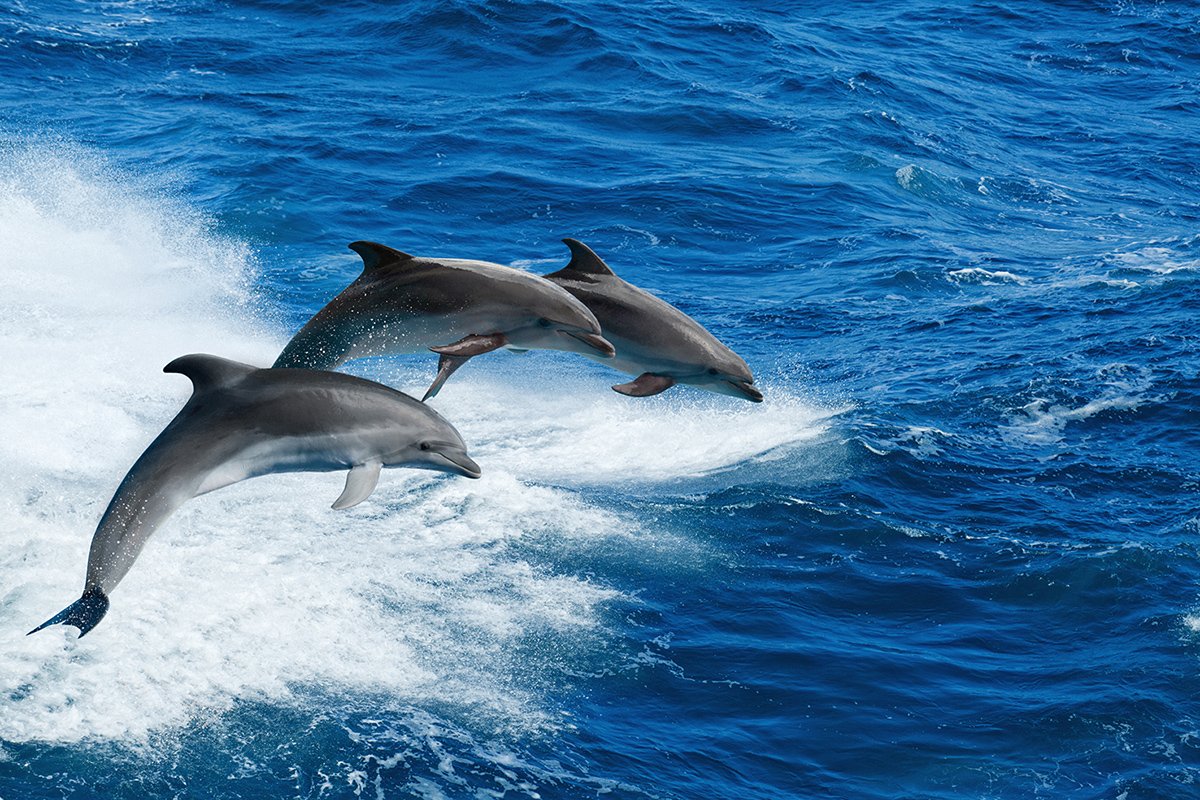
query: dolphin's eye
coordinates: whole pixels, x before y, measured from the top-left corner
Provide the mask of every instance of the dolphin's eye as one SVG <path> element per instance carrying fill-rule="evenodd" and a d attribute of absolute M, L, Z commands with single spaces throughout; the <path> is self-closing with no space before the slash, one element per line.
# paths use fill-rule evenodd
<path fill-rule="evenodd" d="M 719 374 L 719 371 L 715 368 L 709 368 L 707 371 L 709 375 L 711 375 L 715 376 Z"/>
<path fill-rule="evenodd" d="M 548 328 L 552 325 L 551 321 L 545 318 L 540 318 L 538 321 L 538 325 L 544 328 Z"/>
<path fill-rule="evenodd" d="M 431 450 L 431 444 L 428 442 L 421 442 L 419 446 L 420 450 L 425 451 Z"/>

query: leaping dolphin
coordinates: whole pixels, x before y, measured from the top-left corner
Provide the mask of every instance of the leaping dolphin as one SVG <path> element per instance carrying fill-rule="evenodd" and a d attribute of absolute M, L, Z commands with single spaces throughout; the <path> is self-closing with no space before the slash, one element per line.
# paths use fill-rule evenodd
<path fill-rule="evenodd" d="M 694 320 L 675 307 L 618 277 L 599 256 L 581 242 L 569 238 L 563 240 L 573 256 L 566 267 L 546 276 L 581 301 L 596 315 L 605 336 L 615 344 L 616 357 L 607 364 L 619 370 L 638 376 L 635 380 L 611 387 L 618 393 L 639 397 L 658 394 L 678 383 L 690 384 L 709 391 L 761 402 L 764 396 L 753 384 L 753 376 L 745 361 Z"/>
<path fill-rule="evenodd" d="M 435 396 L 448 377 L 470 358 L 499 348 L 567 350 L 595 357 L 612 358 L 615 348 L 601 336 L 601 326 L 586 306 L 554 283 L 527 272 L 487 262 L 457 259 L 419 258 L 373 242 L 357 241 L 348 246 L 363 258 L 363 273 L 305 324 L 284 349 L 273 366 L 333 370 L 345 361 L 366 356 L 419 352 L 429 348 L 440 355 L 438 374 L 423 399 Z"/>
<path fill-rule="evenodd" d="M 81 598 L 29 633 L 60 623 L 78 626 L 81 638 L 100 622 L 109 608 L 108 596 L 128 572 L 151 534 L 181 505 L 191 498 L 253 477 L 280 472 L 349 470 L 344 490 L 332 506 L 338 510 L 362 503 L 374 490 L 382 467 L 402 466 L 435 470 L 477 478 L 481 474 L 456 429 L 429 407 L 389 387 L 349 375 L 323 371 L 262 369 L 211 355 L 193 354 L 174 359 L 163 372 L 184 374 L 194 383 L 191 399 L 131 467 L 102 516 L 91 543 L 85 585 Z"/>

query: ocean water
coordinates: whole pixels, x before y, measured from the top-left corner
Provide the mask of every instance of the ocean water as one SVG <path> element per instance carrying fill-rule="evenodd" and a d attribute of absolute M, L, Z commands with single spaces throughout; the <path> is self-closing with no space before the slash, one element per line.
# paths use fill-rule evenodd
<path fill-rule="evenodd" d="M 1200 797 L 1200 12 L 1187 2 L 937 3 L 489 2 L 370 3 L 16 0 L 0 15 L 0 798 L 1113 798 Z M 683 387 L 639 401 L 609 391 L 622 375 L 566 353 L 489 354 L 460 371 L 433 403 L 460 429 L 486 474 L 476 482 L 390 469 L 368 503 L 334 513 L 341 474 L 257 478 L 190 502 L 157 533 L 87 639 L 64 627 L 24 634 L 77 596 L 95 523 L 128 466 L 188 397 L 188 382 L 160 368 L 181 353 L 209 352 L 267 365 L 298 326 L 359 272 L 347 242 L 369 238 L 418 254 L 485 259 L 546 273 L 566 263 L 565 235 L 586 241 L 621 275 L 682 307 L 747 359 L 768 399 L 760 406 Z M 355 362 L 350 370 L 419 394 L 434 372 L 433 355 Z"/>

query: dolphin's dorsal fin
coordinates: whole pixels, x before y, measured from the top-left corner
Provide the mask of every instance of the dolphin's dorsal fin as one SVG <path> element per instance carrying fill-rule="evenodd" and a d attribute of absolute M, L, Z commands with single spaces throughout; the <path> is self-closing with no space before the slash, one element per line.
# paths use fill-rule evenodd
<path fill-rule="evenodd" d="M 572 255 L 571 261 L 559 273 L 571 271 L 584 274 L 595 275 L 604 275 L 615 276 L 615 274 L 607 264 L 586 245 L 579 241 L 571 238 L 567 238 L 562 240 L 569 248 Z"/>
<path fill-rule="evenodd" d="M 190 354 L 175 359 L 163 368 L 164 373 L 176 373 L 185 375 L 192 381 L 195 393 L 226 386 L 236 382 L 258 368 L 228 359 L 206 354 Z"/>
<path fill-rule="evenodd" d="M 360 255 L 364 264 L 364 273 L 372 271 L 381 266 L 415 260 L 412 255 L 374 242 L 364 241 L 356 241 L 347 246 Z"/>

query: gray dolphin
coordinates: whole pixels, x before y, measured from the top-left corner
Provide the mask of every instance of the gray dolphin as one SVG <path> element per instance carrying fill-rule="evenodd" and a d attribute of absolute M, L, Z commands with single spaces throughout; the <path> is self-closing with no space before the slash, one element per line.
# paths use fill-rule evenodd
<path fill-rule="evenodd" d="M 357 241 L 348 246 L 362 257 L 364 268 L 361 275 L 306 323 L 280 354 L 273 367 L 332 369 L 350 359 L 376 355 L 420 352 L 429 348 L 440 355 L 439 372 L 423 399 L 435 396 L 448 377 L 470 358 L 499 348 L 567 350 L 595 357 L 612 358 L 615 348 L 601 336 L 601 328 L 592 312 L 568 292 L 539 276 L 489 262 L 435 258 L 419 258 L 373 242 Z"/>
<path fill-rule="evenodd" d="M 596 315 L 605 336 L 616 346 L 616 357 L 607 364 L 619 370 L 639 376 L 633 381 L 611 387 L 617 392 L 638 397 L 659 394 L 677 383 L 690 384 L 709 391 L 761 402 L 764 396 L 753 384 L 753 376 L 745 361 L 689 316 L 657 297 L 621 279 L 587 246 L 575 239 L 563 239 L 573 256 L 566 267 L 546 276 L 584 303 Z"/>
<path fill-rule="evenodd" d="M 332 507 L 341 510 L 365 500 L 375 488 L 382 466 L 403 466 L 435 470 L 477 478 L 481 475 L 456 429 L 429 407 L 387 386 L 344 374 L 323 371 L 262 369 L 210 355 L 194 354 L 175 359 L 163 371 L 184 374 L 194 383 L 191 399 L 131 467 L 102 516 L 91 543 L 85 585 L 81 598 L 29 633 L 60 623 L 75 625 L 85 636 L 108 612 L 108 596 L 128 572 L 151 534 L 183 503 L 196 496 L 260 475 L 284 472 L 349 470 L 345 488 Z"/>

